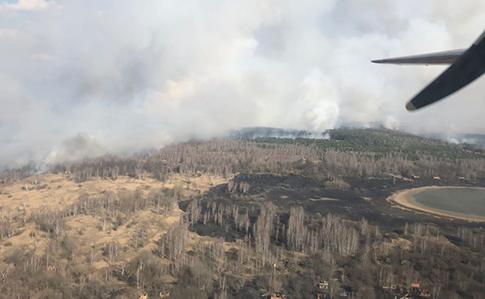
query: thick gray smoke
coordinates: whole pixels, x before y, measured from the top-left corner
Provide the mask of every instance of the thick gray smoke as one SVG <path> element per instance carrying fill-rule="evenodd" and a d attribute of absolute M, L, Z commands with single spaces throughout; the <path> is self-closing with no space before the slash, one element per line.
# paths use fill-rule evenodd
<path fill-rule="evenodd" d="M 2 147 L 0 163 L 12 166 L 30 160 L 64 160 L 69 146 L 80 140 L 88 148 L 86 155 L 107 151 L 116 153 L 162 146 L 168 142 L 219 135 L 229 130 L 249 126 L 269 126 L 320 131 L 347 123 L 366 125 L 378 122 L 388 126 L 418 132 L 480 132 L 485 128 L 484 107 L 485 79 L 443 102 L 418 113 L 410 114 L 404 110 L 405 102 L 444 68 L 440 67 L 402 67 L 373 65 L 369 61 L 374 58 L 467 47 L 484 29 L 485 1 L 435 0 L 431 1 L 329 0 L 160 1 L 94 0 L 49 1 L 43 0 L 0 1 L 0 143 Z M 83 154 L 76 150 L 76 157 Z"/>

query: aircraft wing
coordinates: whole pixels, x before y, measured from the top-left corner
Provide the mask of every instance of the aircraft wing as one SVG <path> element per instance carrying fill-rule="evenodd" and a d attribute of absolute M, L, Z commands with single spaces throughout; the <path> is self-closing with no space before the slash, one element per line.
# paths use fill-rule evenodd
<path fill-rule="evenodd" d="M 388 64 L 423 64 L 427 65 L 434 64 L 432 65 L 447 64 L 452 64 L 466 51 L 461 49 L 459 50 L 455 50 L 439 52 L 417 55 L 401 57 L 385 59 L 377 60 L 372 60 L 373 63 Z"/>
<path fill-rule="evenodd" d="M 464 87 L 482 75 L 485 71 L 485 35 L 483 35 L 467 50 L 448 68 L 437 78 L 433 81 L 420 92 L 410 101 L 406 105 L 406 110 L 413 111 L 419 109 L 438 101 L 448 96 Z"/>
<path fill-rule="evenodd" d="M 444 72 L 421 91 L 410 101 L 406 105 L 406 110 L 413 111 L 429 105 L 438 101 L 448 96 L 464 87 L 482 75 L 485 71 L 485 33 L 484 31 L 471 47 L 465 50 L 456 50 L 420 55 L 378 60 L 372 62 L 377 63 L 412 64 L 452 64 Z"/>

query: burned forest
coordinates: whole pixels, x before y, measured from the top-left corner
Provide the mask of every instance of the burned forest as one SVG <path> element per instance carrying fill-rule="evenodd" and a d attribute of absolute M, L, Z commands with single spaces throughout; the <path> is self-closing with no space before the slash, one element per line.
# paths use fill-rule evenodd
<path fill-rule="evenodd" d="M 396 206 L 387 199 L 397 191 L 424 186 L 485 186 L 485 151 L 470 144 L 456 144 L 385 129 L 334 129 L 316 139 L 305 133 L 295 137 L 266 135 L 246 130 L 224 138 L 183 142 L 129 156 L 107 155 L 70 162 L 52 164 L 41 171 L 35 164 L 3 171 L 0 177 L 0 297 L 13 298 L 343 298 L 482 298 L 485 293 L 485 228 L 483 223 L 441 217 Z"/>

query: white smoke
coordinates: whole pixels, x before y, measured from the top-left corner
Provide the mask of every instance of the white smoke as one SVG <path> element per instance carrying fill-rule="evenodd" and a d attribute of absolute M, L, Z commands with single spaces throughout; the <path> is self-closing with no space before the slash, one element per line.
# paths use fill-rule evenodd
<path fill-rule="evenodd" d="M 103 155 L 106 151 L 94 139 L 89 136 L 85 134 L 79 134 L 76 136 L 65 140 L 60 144 L 55 146 L 51 151 L 45 161 L 45 165 L 54 164 L 58 162 L 71 161 L 76 161 L 81 160 L 85 158 L 99 156 Z"/>
<path fill-rule="evenodd" d="M 404 103 L 441 71 L 442 67 L 404 67 L 373 65 L 371 59 L 464 47 L 472 43 L 484 28 L 485 2 L 444 0 L 420 1 L 384 1 L 373 0 L 351 1 L 319 0 L 174 1 L 84 0 L 58 1 L 36 0 L 0 0 L 0 143 L 3 147 L 0 164 L 14 165 L 22 162 L 55 157 L 64 140 L 83 132 L 104 150 L 116 153 L 162 146 L 170 142 L 221 135 L 228 130 L 250 126 L 269 126 L 322 131 L 350 122 L 368 125 L 376 122 L 417 132 L 482 132 L 485 126 L 482 112 L 485 107 L 482 95 L 485 85 L 482 80 L 442 103 L 413 114 L 404 111 Z"/>

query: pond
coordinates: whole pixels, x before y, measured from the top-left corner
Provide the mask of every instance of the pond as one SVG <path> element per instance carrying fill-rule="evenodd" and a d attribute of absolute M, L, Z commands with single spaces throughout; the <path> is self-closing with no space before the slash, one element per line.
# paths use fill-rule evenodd
<path fill-rule="evenodd" d="M 437 211 L 451 214 L 451 216 L 460 214 L 466 216 L 480 216 L 485 217 L 485 188 L 459 187 L 445 187 L 441 188 L 433 188 L 425 189 L 409 194 L 417 205 Z"/>

